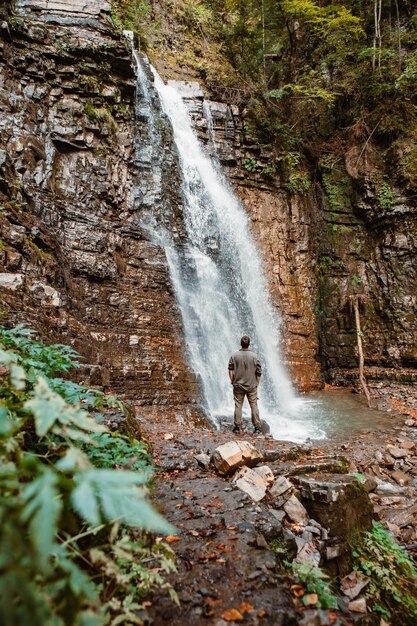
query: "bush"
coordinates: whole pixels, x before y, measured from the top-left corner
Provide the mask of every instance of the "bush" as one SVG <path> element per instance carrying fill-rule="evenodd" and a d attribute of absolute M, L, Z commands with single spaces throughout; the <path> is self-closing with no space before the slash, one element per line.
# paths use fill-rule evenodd
<path fill-rule="evenodd" d="M 164 580 L 163 573 L 173 570 L 173 553 L 167 544 L 153 539 L 149 532 L 167 533 L 173 530 L 148 502 L 146 485 L 151 475 L 148 456 L 144 444 L 111 433 L 95 419 L 97 406 L 106 406 L 106 397 L 98 392 L 64 380 L 49 377 L 56 373 L 69 371 L 78 365 L 78 355 L 70 348 L 61 345 L 47 346 L 35 340 L 33 331 L 21 326 L 11 330 L 0 329 L 0 620 L 6 626 L 136 624 L 141 623 L 137 614 L 145 594 L 156 587 L 163 587 L 175 598 L 175 593 Z M 109 468 L 128 465 L 130 470 Z M 111 407 L 119 401 L 109 397 Z"/>

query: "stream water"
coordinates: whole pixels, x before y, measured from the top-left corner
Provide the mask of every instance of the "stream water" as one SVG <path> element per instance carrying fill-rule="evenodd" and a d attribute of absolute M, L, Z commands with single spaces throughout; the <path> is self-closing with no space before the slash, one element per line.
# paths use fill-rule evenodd
<path fill-rule="evenodd" d="M 221 171 L 216 155 L 209 156 L 197 138 L 187 108 L 175 86 L 164 84 L 154 68 L 146 66 L 146 62 L 135 52 L 138 69 L 138 114 L 148 118 L 147 144 L 138 148 L 138 158 L 141 151 L 153 155 L 154 178 L 158 180 L 158 160 L 164 148 L 158 128 L 157 112 L 152 105 L 151 93 L 156 89 L 163 113 L 170 119 L 181 170 L 185 241 L 173 238 L 164 220 L 148 219 L 146 225 L 153 239 L 164 248 L 182 319 L 189 362 L 199 381 L 207 414 L 217 426 L 227 417 L 232 421 L 233 402 L 227 367 L 229 356 L 239 348 L 240 337 L 247 333 L 252 339 L 251 347 L 260 355 L 264 371 L 259 391 L 260 416 L 268 423 L 272 435 L 277 438 L 299 441 L 324 437 L 334 425 L 334 411 L 320 399 L 298 397 L 294 390 L 283 365 L 279 347 L 280 321 L 277 311 L 270 300 L 259 254 L 252 235 L 247 214 Z M 209 131 L 212 127 L 209 112 L 205 108 Z M 149 68 L 153 75 L 153 82 L 149 77 Z"/>

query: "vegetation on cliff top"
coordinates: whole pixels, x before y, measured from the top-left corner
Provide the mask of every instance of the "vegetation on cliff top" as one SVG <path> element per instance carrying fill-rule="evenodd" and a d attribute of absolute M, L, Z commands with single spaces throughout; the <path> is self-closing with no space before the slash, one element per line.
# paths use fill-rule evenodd
<path fill-rule="evenodd" d="M 417 148 L 413 139 L 417 131 L 417 97 L 415 87 L 417 76 L 417 11 L 412 0 L 399 2 L 351 0 L 332 2 L 325 0 L 226 0 L 195 0 L 155 2 L 148 0 L 114 0 L 115 11 L 125 26 L 138 30 L 142 43 L 161 71 L 171 77 L 184 70 L 203 81 L 211 96 L 237 103 L 245 109 L 246 129 L 259 143 L 273 149 L 280 167 L 303 175 L 303 169 L 288 162 L 288 154 L 299 154 L 311 164 L 318 167 L 322 154 L 344 155 L 348 146 L 360 146 L 352 156 L 351 170 L 366 170 L 366 160 L 373 160 L 377 187 L 381 184 L 384 170 L 399 184 L 417 192 L 416 168 Z M 379 155 L 369 150 L 373 145 L 380 151 Z"/>
<path fill-rule="evenodd" d="M 164 579 L 164 573 L 174 570 L 173 553 L 165 542 L 155 539 L 149 532 L 165 533 L 173 530 L 147 501 L 147 484 L 151 476 L 150 458 L 145 444 L 108 431 L 102 423 L 102 412 L 108 409 L 126 411 L 125 407 L 115 398 L 56 377 L 57 373 L 68 374 L 71 369 L 78 366 L 78 356 L 70 347 L 59 345 L 47 346 L 35 340 L 33 331 L 21 326 L 12 330 L 0 329 L 0 620 L 2 624 L 67 625 L 141 624 L 140 611 L 144 596 L 155 588 L 164 588 L 176 599 L 175 593 Z"/>

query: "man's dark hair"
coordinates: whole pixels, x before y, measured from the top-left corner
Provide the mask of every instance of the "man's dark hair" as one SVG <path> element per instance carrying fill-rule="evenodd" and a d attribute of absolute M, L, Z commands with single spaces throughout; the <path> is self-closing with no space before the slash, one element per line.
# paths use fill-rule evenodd
<path fill-rule="evenodd" d="M 245 349 L 246 349 L 249 347 L 250 343 L 250 337 L 245 335 L 241 339 L 241 347 Z"/>

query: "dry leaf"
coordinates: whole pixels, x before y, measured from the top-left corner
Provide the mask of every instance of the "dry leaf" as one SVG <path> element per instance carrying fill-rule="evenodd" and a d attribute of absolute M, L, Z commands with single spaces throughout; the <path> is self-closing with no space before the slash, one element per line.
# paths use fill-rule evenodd
<path fill-rule="evenodd" d="M 304 595 L 303 602 L 304 604 L 310 606 L 314 606 L 317 604 L 318 600 L 318 596 L 316 593 L 312 593 L 305 596 Z"/>
<path fill-rule="evenodd" d="M 295 584 L 293 585 L 292 585 L 290 589 L 294 596 L 298 598 L 303 596 L 305 592 L 304 588 L 301 585 Z"/>
<path fill-rule="evenodd" d="M 190 533 L 192 536 L 196 537 L 200 536 L 200 533 L 199 532 L 195 530 L 191 530 Z"/>
<path fill-rule="evenodd" d="M 253 611 L 254 609 L 253 605 L 246 603 L 242 602 L 239 607 L 239 608 L 242 613 L 249 612 Z"/>
<path fill-rule="evenodd" d="M 164 438 L 165 440 L 169 440 L 173 439 L 174 435 L 171 433 L 165 433 Z"/>
<path fill-rule="evenodd" d="M 266 611 L 264 610 L 260 610 L 257 612 L 257 616 L 260 618 L 261 618 L 265 617 L 266 613 Z"/>
<path fill-rule="evenodd" d="M 216 598 L 210 597 L 212 596 L 207 596 L 205 600 L 205 603 L 211 607 L 215 607 L 220 605 L 222 601 L 222 597 Z"/>
<path fill-rule="evenodd" d="M 225 611 L 221 614 L 222 619 L 226 621 L 243 621 L 244 619 L 241 613 L 236 609 L 232 608 Z"/>
<path fill-rule="evenodd" d="M 171 543 L 176 542 L 180 540 L 180 537 L 176 536 L 169 535 L 164 539 L 169 543 Z"/>

